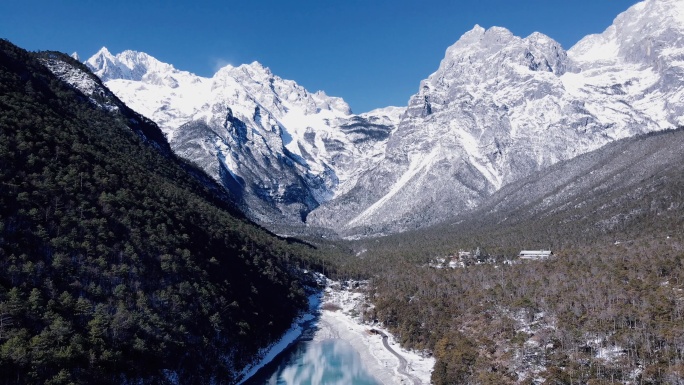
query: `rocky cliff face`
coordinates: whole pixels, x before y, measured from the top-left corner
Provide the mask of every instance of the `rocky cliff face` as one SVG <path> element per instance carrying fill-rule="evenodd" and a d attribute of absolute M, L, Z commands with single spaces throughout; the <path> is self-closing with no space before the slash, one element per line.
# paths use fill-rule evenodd
<path fill-rule="evenodd" d="M 669 0 L 650 0 L 636 5 L 616 18 L 615 23 L 602 34 L 588 36 L 567 52 L 550 37 L 537 33 L 524 38 L 513 36 L 507 29 L 495 27 L 487 30 L 477 26 L 447 50 L 438 70 L 421 83 L 418 93 L 411 98 L 406 113 L 388 142 L 384 161 L 363 175 L 354 189 L 317 209 L 309 216 L 310 222 L 336 227 L 340 232 L 352 235 L 395 232 L 431 224 L 478 205 L 481 200 L 504 185 L 557 162 L 597 148 L 617 139 L 682 125 L 683 53 L 683 3 Z"/>

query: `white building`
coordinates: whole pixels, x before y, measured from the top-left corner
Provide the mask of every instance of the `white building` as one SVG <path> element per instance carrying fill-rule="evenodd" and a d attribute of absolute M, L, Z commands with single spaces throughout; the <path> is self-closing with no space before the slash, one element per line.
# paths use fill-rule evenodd
<path fill-rule="evenodd" d="M 531 260 L 546 259 L 553 255 L 552 251 L 548 250 L 524 250 L 520 252 L 519 257 L 521 259 Z"/>

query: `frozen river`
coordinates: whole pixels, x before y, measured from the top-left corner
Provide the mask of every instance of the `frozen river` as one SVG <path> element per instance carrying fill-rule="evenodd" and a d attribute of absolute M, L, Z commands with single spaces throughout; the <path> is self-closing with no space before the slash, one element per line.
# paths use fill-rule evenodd
<path fill-rule="evenodd" d="M 329 339 L 321 341 L 303 341 L 290 348 L 278 357 L 266 367 L 245 383 L 247 385 L 267 384 L 280 385 L 313 385 L 326 384 L 333 385 L 337 384 L 344 385 L 380 385 L 365 369 L 359 354 L 348 342 L 338 339 Z"/>

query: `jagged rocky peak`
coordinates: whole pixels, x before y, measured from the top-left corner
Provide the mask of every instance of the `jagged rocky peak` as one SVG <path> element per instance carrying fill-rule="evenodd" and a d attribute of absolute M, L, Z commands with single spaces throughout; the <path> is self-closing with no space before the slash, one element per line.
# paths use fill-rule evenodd
<path fill-rule="evenodd" d="M 228 65 L 221 68 L 214 76 L 214 78 L 222 78 L 229 77 L 241 81 L 262 82 L 266 82 L 274 76 L 270 69 L 257 61 L 254 61 L 249 64 L 242 64 L 238 66 Z"/>
<path fill-rule="evenodd" d="M 616 17 L 612 25 L 600 34 L 587 35 L 568 51 L 571 57 L 583 70 L 607 64 L 627 63 L 659 66 L 659 57 L 676 54 L 682 57 L 684 45 L 684 1 L 678 0 L 647 0 L 636 4 Z"/>
<path fill-rule="evenodd" d="M 294 81 L 285 79 L 273 74 L 269 68 L 255 61 L 249 64 L 245 64 L 235 67 L 230 65 L 222 68 L 214 75 L 215 87 L 224 87 L 226 81 L 235 81 L 243 87 L 261 103 L 286 112 L 282 107 L 276 107 L 282 103 L 292 103 L 304 106 L 306 114 L 314 114 L 323 110 L 336 110 L 346 115 L 352 114 L 349 105 L 341 98 L 328 96 L 322 90 L 312 94 Z"/>
<path fill-rule="evenodd" d="M 171 65 L 160 61 L 146 53 L 129 50 L 124 51 L 116 55 L 112 55 L 110 51 L 104 46 L 100 51 L 87 60 L 86 63 L 96 75 L 104 81 L 119 79 L 137 81 L 142 81 L 151 84 L 165 84 L 173 87 L 177 87 L 177 83 L 172 79 L 172 75 L 180 72 Z"/>
<path fill-rule="evenodd" d="M 461 58 L 463 50 L 475 47 L 478 51 L 483 49 L 495 51 L 508 44 L 514 37 L 512 33 L 505 28 L 499 27 L 494 27 L 486 29 L 476 24 L 471 30 L 462 35 L 460 39 L 446 50 L 445 60 Z"/>
<path fill-rule="evenodd" d="M 351 110 L 348 104 L 341 98 L 328 96 L 322 91 L 311 93 L 294 81 L 285 79 L 273 74 L 269 68 L 256 61 L 249 64 L 244 64 L 236 67 L 232 66 L 227 66 L 219 70 L 214 77 L 214 84 L 213 88 L 224 87 L 228 84 L 237 83 L 247 91 L 258 103 L 271 110 L 285 114 L 294 106 L 302 108 L 305 115 L 311 115 L 327 110 L 336 112 L 345 115 L 351 115 Z"/>
<path fill-rule="evenodd" d="M 534 32 L 524 40 L 527 45 L 528 49 L 525 53 L 524 59 L 522 64 L 527 65 L 530 70 L 537 71 L 547 71 L 559 76 L 566 72 L 568 63 L 567 53 L 560 44 L 548 36 L 538 32 Z"/>
<path fill-rule="evenodd" d="M 472 30 L 466 33 L 454 44 L 448 48 L 438 70 L 435 75 L 443 75 L 448 72 L 453 73 L 455 70 L 460 73 L 481 77 L 501 74 L 500 67 L 507 64 L 518 64 L 526 67 L 531 71 L 545 71 L 560 75 L 565 71 L 566 54 L 560 44 L 546 35 L 536 32 L 524 39 L 514 35 L 506 28 L 498 27 L 492 27 L 486 30 L 477 24 Z"/>
<path fill-rule="evenodd" d="M 422 118 L 446 109 L 454 103 L 467 103 L 484 91 L 495 92 L 508 84 L 523 83 L 533 78 L 543 80 L 554 81 L 567 71 L 568 65 L 567 53 L 558 42 L 541 33 L 534 33 L 525 38 L 517 37 L 505 28 L 499 27 L 483 28 L 477 24 L 473 29 L 465 33 L 456 43 L 449 47 L 437 71 L 421 82 L 419 90 L 410 100 L 408 116 Z M 541 92 L 533 92 L 539 96 Z"/>
<path fill-rule="evenodd" d="M 86 65 L 88 65 L 94 73 L 104 81 L 122 77 L 123 75 L 116 64 L 117 60 L 106 47 L 102 47 L 98 52 L 86 61 Z"/>

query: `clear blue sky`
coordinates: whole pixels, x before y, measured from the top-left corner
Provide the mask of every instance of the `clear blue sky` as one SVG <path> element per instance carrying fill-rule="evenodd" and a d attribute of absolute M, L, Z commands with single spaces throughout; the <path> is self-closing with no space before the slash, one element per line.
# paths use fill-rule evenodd
<path fill-rule="evenodd" d="M 146 1 L 0 0 L 0 36 L 28 50 L 54 50 L 70 53 L 77 51 L 84 61 L 105 45 L 113 54 L 129 49 L 145 52 L 180 69 L 209 77 L 221 66 L 228 63 L 235 65 L 259 61 L 280 77 L 294 80 L 311 91 L 324 90 L 327 94 L 343 97 L 357 113 L 390 105 L 403 106 L 418 89 L 420 81 L 436 70 L 447 48 L 476 24 L 486 27 L 502 26 L 523 37 L 537 30 L 559 41 L 566 50 L 586 34 L 603 32 L 618 14 L 637 2 L 633 0 L 293 0 L 246 0 Z"/>

